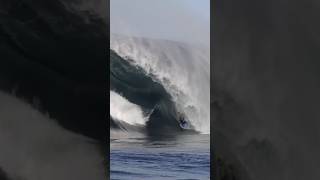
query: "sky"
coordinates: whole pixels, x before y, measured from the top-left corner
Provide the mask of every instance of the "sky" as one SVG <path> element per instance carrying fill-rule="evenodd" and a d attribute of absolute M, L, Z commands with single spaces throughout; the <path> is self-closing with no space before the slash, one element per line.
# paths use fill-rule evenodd
<path fill-rule="evenodd" d="M 207 45 L 209 45 L 210 40 L 210 0 L 110 0 L 110 29 L 111 33 L 114 33 L 132 36 L 155 38 L 160 39 L 164 39 Z"/>

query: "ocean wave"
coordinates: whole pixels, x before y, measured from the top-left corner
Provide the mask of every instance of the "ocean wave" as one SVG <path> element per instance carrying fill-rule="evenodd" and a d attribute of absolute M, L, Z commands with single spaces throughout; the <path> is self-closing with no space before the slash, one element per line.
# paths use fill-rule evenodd
<path fill-rule="evenodd" d="M 195 48 L 186 44 L 161 40 L 154 40 L 139 38 L 127 38 L 116 36 L 111 36 L 110 65 L 110 89 L 128 100 L 129 102 L 141 107 L 143 118 L 147 118 L 145 126 L 149 130 L 162 132 L 166 132 L 170 131 L 174 132 L 181 131 L 178 121 L 179 117 L 178 112 L 182 114 L 190 125 L 190 129 L 206 134 L 210 134 L 210 65 L 208 52 L 200 48 Z M 120 121 L 127 121 L 122 118 Z"/>

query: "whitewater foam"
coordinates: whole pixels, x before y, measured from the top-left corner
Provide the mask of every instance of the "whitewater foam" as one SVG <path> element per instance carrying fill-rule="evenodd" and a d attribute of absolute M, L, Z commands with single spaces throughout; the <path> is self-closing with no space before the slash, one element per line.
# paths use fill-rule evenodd
<path fill-rule="evenodd" d="M 131 125 L 145 125 L 146 119 L 146 117 L 144 117 L 143 112 L 139 106 L 134 104 L 130 102 L 119 94 L 113 91 L 110 91 L 110 113 L 111 117 L 120 121 L 123 121 Z"/>
<path fill-rule="evenodd" d="M 110 37 L 110 47 L 124 59 L 130 59 L 133 64 L 142 68 L 156 81 L 160 82 L 172 97 L 176 105 L 177 110 L 185 114 L 189 122 L 200 132 L 206 134 L 210 134 L 210 55 L 208 50 L 203 48 L 195 47 L 186 44 L 170 41 L 150 39 L 125 37 L 112 34 Z"/>

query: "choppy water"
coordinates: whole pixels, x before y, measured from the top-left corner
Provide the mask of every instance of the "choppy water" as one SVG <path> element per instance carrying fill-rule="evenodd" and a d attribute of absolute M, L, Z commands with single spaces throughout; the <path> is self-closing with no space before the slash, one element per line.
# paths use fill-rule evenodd
<path fill-rule="evenodd" d="M 160 139 L 153 139 L 141 137 L 130 137 L 115 139 L 111 139 L 110 149 L 111 147 L 110 160 L 110 164 L 111 180 L 189 180 L 205 180 L 210 179 L 210 135 L 182 135 L 178 137 L 168 137 Z"/>

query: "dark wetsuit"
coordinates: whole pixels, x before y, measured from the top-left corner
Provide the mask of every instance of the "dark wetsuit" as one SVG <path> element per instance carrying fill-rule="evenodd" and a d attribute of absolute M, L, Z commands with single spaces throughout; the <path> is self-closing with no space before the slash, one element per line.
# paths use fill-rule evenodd
<path fill-rule="evenodd" d="M 184 128 L 186 126 L 187 122 L 182 118 L 180 118 L 180 123 Z"/>

